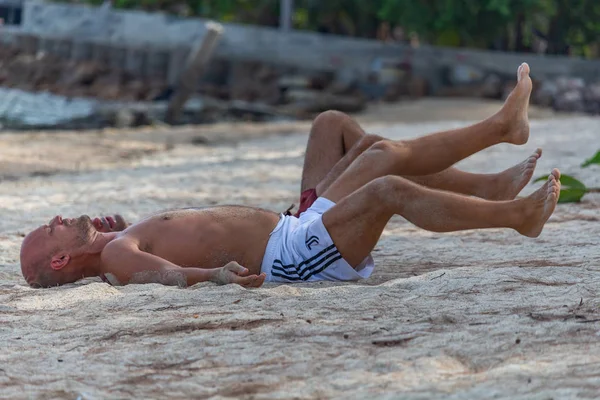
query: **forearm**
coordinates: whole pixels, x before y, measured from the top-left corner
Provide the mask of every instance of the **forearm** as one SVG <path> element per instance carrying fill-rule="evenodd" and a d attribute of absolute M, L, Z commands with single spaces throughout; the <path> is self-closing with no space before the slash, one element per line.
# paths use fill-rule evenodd
<path fill-rule="evenodd" d="M 191 286 L 197 283 L 209 281 L 218 282 L 219 269 L 185 268 L 179 267 L 175 268 L 165 267 L 154 271 L 150 270 L 142 271 L 134 273 L 129 278 L 128 283 L 133 284 L 158 283 L 163 285 L 184 287 Z"/>
<path fill-rule="evenodd" d="M 210 281 L 218 283 L 219 270 L 220 272 L 221 268 L 208 269 L 198 268 L 182 268 L 180 271 L 185 275 L 187 286 L 191 286 L 197 283 Z"/>

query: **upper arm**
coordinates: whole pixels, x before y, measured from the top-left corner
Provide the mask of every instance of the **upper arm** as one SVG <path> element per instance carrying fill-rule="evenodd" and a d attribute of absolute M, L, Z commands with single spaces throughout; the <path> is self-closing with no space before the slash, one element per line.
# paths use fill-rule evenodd
<path fill-rule="evenodd" d="M 187 285 L 187 278 L 184 269 L 162 258 L 142 251 L 135 244 L 118 240 L 107 245 L 102 253 L 103 272 L 105 275 L 110 274 L 117 278 L 118 282 L 123 285 L 131 283 L 159 283 L 167 285 L 175 285 L 183 287 Z"/>

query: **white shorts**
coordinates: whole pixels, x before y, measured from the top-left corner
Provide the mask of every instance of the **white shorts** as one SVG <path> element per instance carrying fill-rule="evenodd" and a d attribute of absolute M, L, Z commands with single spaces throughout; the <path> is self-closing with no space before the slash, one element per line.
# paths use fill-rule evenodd
<path fill-rule="evenodd" d="M 349 281 L 369 278 L 374 268 L 374 262 L 370 255 L 356 268 L 352 268 L 341 256 L 322 222 L 322 214 L 335 205 L 332 201 L 319 197 L 308 210 L 303 213 L 298 217 L 281 215 L 279 223 L 271 233 L 262 263 L 261 272 L 267 273 L 266 281 L 275 282 L 295 282 L 327 280 L 332 281 Z"/>

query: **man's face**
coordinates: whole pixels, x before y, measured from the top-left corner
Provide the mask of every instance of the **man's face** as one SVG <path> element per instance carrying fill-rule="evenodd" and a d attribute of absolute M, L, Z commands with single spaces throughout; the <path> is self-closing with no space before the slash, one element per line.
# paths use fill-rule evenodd
<path fill-rule="evenodd" d="M 121 215 L 117 214 L 113 216 L 107 216 L 97 217 L 92 220 L 92 224 L 97 231 L 105 233 L 123 231 L 128 225 L 127 223 Z"/>
<path fill-rule="evenodd" d="M 68 271 L 76 281 L 80 276 L 77 265 L 69 263 L 73 255 L 78 254 L 94 242 L 98 234 L 90 218 L 84 215 L 78 218 L 64 218 L 57 216 L 51 219 L 49 223 L 38 228 L 26 236 L 21 247 L 21 264 L 24 277 L 29 281 L 37 279 L 39 268 L 50 268 L 57 270 L 70 266 Z M 51 282 L 37 283 L 41 285 L 54 284 Z"/>
<path fill-rule="evenodd" d="M 32 249 L 33 252 L 52 252 L 53 249 L 71 250 L 92 242 L 94 238 L 96 230 L 90 218 L 84 215 L 78 218 L 64 219 L 60 216 L 56 216 L 51 219 L 49 223 L 40 227 L 28 235 L 26 240 L 29 244 L 28 248 Z"/>
<path fill-rule="evenodd" d="M 58 246 L 68 248 L 68 246 L 80 246 L 91 242 L 94 237 L 94 233 L 95 229 L 89 216 L 83 215 L 77 218 L 62 218 L 59 214 L 50 221 L 48 225 L 43 226 L 42 228 L 49 237 L 51 242 L 56 243 Z"/>

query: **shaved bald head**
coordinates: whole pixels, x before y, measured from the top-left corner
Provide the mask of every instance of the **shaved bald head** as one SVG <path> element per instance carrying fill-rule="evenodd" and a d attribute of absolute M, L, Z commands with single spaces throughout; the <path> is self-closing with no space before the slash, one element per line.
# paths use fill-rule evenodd
<path fill-rule="evenodd" d="M 71 262 L 71 255 L 93 240 L 93 233 L 95 229 L 90 218 L 86 216 L 82 216 L 76 219 L 63 219 L 59 216 L 55 216 L 48 225 L 44 225 L 31 232 L 24 238 L 21 248 L 20 257 L 22 274 L 29 285 L 33 287 L 50 287 L 73 282 L 83 277 L 81 267 L 75 263 Z"/>

